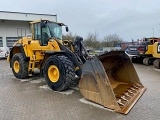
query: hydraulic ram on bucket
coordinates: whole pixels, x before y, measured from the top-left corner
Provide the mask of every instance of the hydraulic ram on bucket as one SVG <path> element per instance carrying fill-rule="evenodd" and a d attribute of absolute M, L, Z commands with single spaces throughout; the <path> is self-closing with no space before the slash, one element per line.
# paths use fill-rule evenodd
<path fill-rule="evenodd" d="M 82 77 L 80 81 L 79 82 L 79 87 L 80 91 L 85 98 L 89 100 L 97 103 L 104 106 L 105 107 L 115 110 L 115 111 L 120 113 L 127 114 L 145 91 L 146 89 L 141 83 L 133 65 L 130 60 L 128 56 L 122 51 L 114 51 L 95 57 L 91 60 L 85 61 L 87 62 L 83 65 L 82 72 Z"/>

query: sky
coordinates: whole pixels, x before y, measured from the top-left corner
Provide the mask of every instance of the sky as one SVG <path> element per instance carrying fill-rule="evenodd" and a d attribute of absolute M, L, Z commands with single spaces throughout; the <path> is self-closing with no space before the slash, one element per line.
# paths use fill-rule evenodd
<path fill-rule="evenodd" d="M 160 37 L 160 0 L 5 0 L 7 1 L 1 0 L 1 4 L 0 11 L 23 12 L 29 13 L 50 14 L 57 14 L 58 21 L 64 23 L 68 25 L 69 29 L 72 33 L 83 37 L 84 39 L 90 33 L 96 33 L 101 40 L 107 35 L 112 34 L 116 34 L 120 36 L 124 41 L 128 41 L 140 39 L 144 37 Z"/>

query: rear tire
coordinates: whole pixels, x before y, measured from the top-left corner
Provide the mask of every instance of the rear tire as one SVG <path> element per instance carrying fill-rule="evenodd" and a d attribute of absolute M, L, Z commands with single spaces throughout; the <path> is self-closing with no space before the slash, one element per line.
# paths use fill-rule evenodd
<path fill-rule="evenodd" d="M 153 65 L 153 60 L 151 59 L 148 60 L 148 65 Z"/>
<path fill-rule="evenodd" d="M 143 64 L 148 66 L 153 64 L 153 59 L 151 58 L 144 58 L 143 60 Z"/>
<path fill-rule="evenodd" d="M 143 64 L 146 65 L 147 65 L 147 62 L 148 58 L 144 58 L 143 60 Z"/>
<path fill-rule="evenodd" d="M 17 53 L 12 57 L 11 62 L 12 71 L 15 77 L 19 79 L 23 79 L 28 77 L 28 62 L 25 61 L 23 57 L 22 53 Z"/>
<path fill-rule="evenodd" d="M 131 59 L 132 63 L 137 63 L 137 57 L 134 57 L 134 55 Z"/>
<path fill-rule="evenodd" d="M 73 63 L 65 56 L 63 55 L 52 55 L 54 56 L 50 56 L 46 61 L 44 65 L 44 74 L 45 80 L 48 85 L 52 90 L 59 91 L 65 90 L 69 88 L 74 82 L 75 76 L 75 72 Z"/>
<path fill-rule="evenodd" d="M 160 59 L 155 59 L 157 60 L 154 60 L 153 64 L 154 68 L 160 69 Z"/>

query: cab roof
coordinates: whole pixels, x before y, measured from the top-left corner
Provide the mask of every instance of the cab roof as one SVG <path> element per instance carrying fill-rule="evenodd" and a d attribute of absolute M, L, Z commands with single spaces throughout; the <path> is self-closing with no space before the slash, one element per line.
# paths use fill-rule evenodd
<path fill-rule="evenodd" d="M 30 24 L 38 23 L 43 22 L 45 21 L 54 23 L 59 24 L 62 26 L 66 24 L 58 22 L 47 20 L 38 20 L 30 22 Z"/>

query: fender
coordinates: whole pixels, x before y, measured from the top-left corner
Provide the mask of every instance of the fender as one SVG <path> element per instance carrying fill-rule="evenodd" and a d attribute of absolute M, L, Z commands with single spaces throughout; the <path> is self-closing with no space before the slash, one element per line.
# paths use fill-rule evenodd
<path fill-rule="evenodd" d="M 11 50 L 9 54 L 10 66 L 11 68 L 11 60 L 14 55 L 14 54 L 18 53 L 22 53 L 23 57 L 25 61 L 29 61 L 30 59 L 31 58 L 27 57 L 23 48 L 22 44 L 19 44 L 19 43 L 15 45 Z"/>

